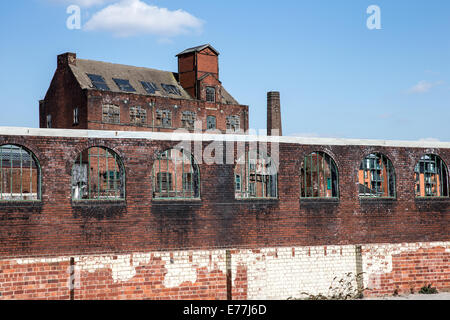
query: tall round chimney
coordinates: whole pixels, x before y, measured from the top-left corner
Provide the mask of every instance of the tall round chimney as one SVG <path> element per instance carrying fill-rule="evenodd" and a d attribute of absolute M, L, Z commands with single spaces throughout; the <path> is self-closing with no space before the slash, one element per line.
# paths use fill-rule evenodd
<path fill-rule="evenodd" d="M 267 92 L 267 136 L 282 136 L 281 112 L 280 107 L 281 109 L 280 98 L 280 92 L 275 91 Z"/>

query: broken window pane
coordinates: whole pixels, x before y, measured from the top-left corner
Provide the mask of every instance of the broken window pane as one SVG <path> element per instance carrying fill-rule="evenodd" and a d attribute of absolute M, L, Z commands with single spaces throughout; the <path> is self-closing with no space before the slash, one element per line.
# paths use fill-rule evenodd
<path fill-rule="evenodd" d="M 156 112 L 155 121 L 155 125 L 158 127 L 167 128 L 171 128 L 172 126 L 172 112 L 169 110 L 163 110 L 157 109 Z"/>
<path fill-rule="evenodd" d="M 153 185 L 153 199 L 192 199 L 200 197 L 200 183 L 199 170 L 192 155 L 184 150 L 172 149 L 164 152 L 158 155 L 152 169 Z"/>
<path fill-rule="evenodd" d="M 395 197 L 395 175 L 394 168 L 391 162 L 387 157 L 380 153 L 374 153 L 369 155 L 361 162 L 358 175 L 359 197 Z"/>
<path fill-rule="evenodd" d="M 194 128 L 196 117 L 196 113 L 194 112 L 188 111 L 184 111 L 182 114 L 182 127 L 187 129 L 190 130 L 194 130 Z"/>
<path fill-rule="evenodd" d="M 180 90 L 177 86 L 173 85 L 165 84 L 161 83 L 161 87 L 168 93 L 170 94 L 177 95 L 181 96 L 182 95 Z"/>
<path fill-rule="evenodd" d="M 276 165 L 270 157 L 259 153 L 246 151 L 246 152 L 238 161 L 235 167 L 235 195 L 236 199 L 275 199 L 278 197 L 277 186 L 277 172 Z"/>
<path fill-rule="evenodd" d="M 91 81 L 93 86 L 97 89 L 99 90 L 110 91 L 110 89 L 107 85 L 103 77 L 99 75 L 91 74 L 87 74 Z"/>
<path fill-rule="evenodd" d="M 338 185 L 338 171 L 334 160 L 327 154 L 323 152 L 313 152 L 305 157 L 301 165 L 300 174 L 301 194 L 301 198 L 337 198 L 339 194 Z"/>
<path fill-rule="evenodd" d="M 206 87 L 206 101 L 214 103 L 215 101 L 215 99 L 216 91 L 214 87 Z"/>
<path fill-rule="evenodd" d="M 130 92 L 134 92 L 136 91 L 131 85 L 129 82 L 129 80 L 113 78 L 114 81 L 118 87 L 121 91 Z"/>
<path fill-rule="evenodd" d="M 137 125 L 143 125 L 147 124 L 147 111 L 141 107 L 139 106 L 133 106 L 135 107 L 130 107 L 130 123 Z"/>
<path fill-rule="evenodd" d="M 79 154 L 72 168 L 72 200 L 120 200 L 125 198 L 125 180 L 124 169 L 121 161 L 117 154 L 111 150 L 104 147 L 92 147 Z"/>
<path fill-rule="evenodd" d="M 103 111 L 102 120 L 103 123 L 115 124 L 119 124 L 120 122 L 120 107 L 115 105 L 103 105 L 102 108 Z"/>
<path fill-rule="evenodd" d="M 415 167 L 415 189 L 416 197 L 449 197 L 449 188 L 448 169 L 446 165 L 440 157 L 432 154 L 428 154 L 421 157 L 421 158 Z"/>
<path fill-rule="evenodd" d="M 231 115 L 233 116 L 227 116 L 226 119 L 226 125 L 227 131 L 232 132 L 239 132 L 240 130 L 240 116 L 236 115 Z"/>
<path fill-rule="evenodd" d="M 0 201 L 41 200 L 40 188 L 41 178 L 40 168 L 37 160 L 33 153 L 21 146 L 15 145 L 2 145 L 0 148 Z"/>
<path fill-rule="evenodd" d="M 212 130 L 216 129 L 216 117 L 214 116 L 208 116 L 207 119 L 207 130 Z"/>
<path fill-rule="evenodd" d="M 155 94 L 157 90 L 158 92 L 159 90 L 154 82 L 149 82 L 141 81 L 141 83 L 143 87 L 146 91 L 147 93 L 151 94 Z"/>

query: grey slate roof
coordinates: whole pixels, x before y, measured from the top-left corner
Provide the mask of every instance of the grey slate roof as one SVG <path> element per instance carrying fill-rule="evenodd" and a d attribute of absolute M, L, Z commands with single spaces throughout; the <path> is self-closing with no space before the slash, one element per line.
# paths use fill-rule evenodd
<path fill-rule="evenodd" d="M 90 60 L 77 59 L 76 65 L 69 65 L 74 75 L 82 89 L 96 90 L 87 74 L 95 74 L 103 77 L 111 92 L 123 93 L 114 81 L 113 78 L 128 80 L 130 84 L 136 91 L 131 93 L 143 95 L 193 100 L 189 93 L 183 89 L 177 80 L 177 74 L 172 72 L 159 70 L 148 68 L 131 66 Z M 239 104 L 222 86 L 222 98 L 220 102 L 226 104 Z M 158 89 L 154 94 L 150 94 L 145 90 L 140 81 L 152 82 L 155 83 Z M 179 89 L 181 95 L 168 93 L 162 88 L 161 84 L 174 85 Z"/>
<path fill-rule="evenodd" d="M 159 96 L 174 98 L 193 99 L 178 83 L 174 73 L 170 72 L 147 68 L 130 66 L 90 60 L 77 59 L 76 65 L 70 65 L 71 70 L 79 83 L 82 89 L 95 89 L 87 74 L 94 74 L 102 76 L 110 89 L 113 92 L 123 93 L 114 81 L 113 78 L 129 80 L 132 87 L 136 90 L 135 94 Z M 152 94 L 150 94 L 145 90 L 140 81 L 152 82 L 156 84 L 159 90 Z M 175 85 L 180 91 L 182 96 L 167 93 L 161 86 L 161 84 Z"/>
<path fill-rule="evenodd" d="M 192 52 L 197 52 L 202 50 L 208 47 L 218 55 L 220 54 L 216 49 L 209 44 L 205 44 L 203 45 L 190 48 L 187 49 L 183 51 L 176 55 L 177 56 Z"/>

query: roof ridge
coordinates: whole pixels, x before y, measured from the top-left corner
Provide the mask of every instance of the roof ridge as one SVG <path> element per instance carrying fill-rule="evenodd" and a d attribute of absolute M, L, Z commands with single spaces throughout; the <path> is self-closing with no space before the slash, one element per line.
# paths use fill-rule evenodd
<path fill-rule="evenodd" d="M 125 64 L 109 62 L 97 60 L 87 59 L 77 59 L 77 61 L 93 62 L 105 64 L 113 65 L 117 66 L 128 67 L 136 69 L 144 69 L 156 71 L 161 72 L 166 72 L 170 73 L 177 74 L 177 72 L 165 70 L 158 69 L 147 67 L 136 66 Z"/>

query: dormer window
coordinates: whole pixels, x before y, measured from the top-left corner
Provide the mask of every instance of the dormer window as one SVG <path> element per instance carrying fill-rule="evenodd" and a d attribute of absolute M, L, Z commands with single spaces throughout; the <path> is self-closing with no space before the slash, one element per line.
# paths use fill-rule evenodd
<path fill-rule="evenodd" d="M 214 87 L 206 87 L 206 101 L 208 102 L 215 103 L 215 95 L 216 91 Z"/>

